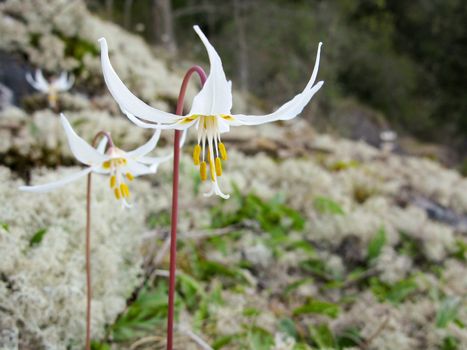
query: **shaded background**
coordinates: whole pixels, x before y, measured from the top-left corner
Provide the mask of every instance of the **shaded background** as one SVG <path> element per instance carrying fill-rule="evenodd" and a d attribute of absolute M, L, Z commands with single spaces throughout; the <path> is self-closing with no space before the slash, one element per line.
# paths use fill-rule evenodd
<path fill-rule="evenodd" d="M 426 0 L 404 1 L 369 0 L 337 0 L 331 1 L 309 0 L 240 0 L 218 1 L 163 0 L 145 1 L 121 0 L 87 0 L 90 10 L 122 25 L 131 31 L 140 33 L 145 39 L 178 57 L 190 59 L 203 56 L 204 52 L 191 32 L 191 26 L 196 23 L 201 25 L 221 55 L 227 72 L 234 82 L 235 88 L 248 91 L 260 98 L 265 107 L 276 106 L 301 89 L 307 80 L 313 65 L 317 43 L 323 40 L 324 46 L 320 78 L 326 80 L 326 87 L 318 98 L 318 109 L 324 113 L 313 113 L 315 127 L 328 132 L 335 131 L 341 135 L 355 139 L 362 138 L 373 144 L 379 143 L 379 130 L 389 127 L 398 131 L 400 135 L 412 136 L 421 141 L 440 144 L 438 148 L 430 147 L 431 156 L 453 165 L 457 164 L 466 171 L 465 151 L 467 147 L 467 100 L 465 96 L 467 69 L 467 2 L 460 0 Z M 410 153 L 424 155 L 425 148 L 412 140 L 400 143 Z"/>

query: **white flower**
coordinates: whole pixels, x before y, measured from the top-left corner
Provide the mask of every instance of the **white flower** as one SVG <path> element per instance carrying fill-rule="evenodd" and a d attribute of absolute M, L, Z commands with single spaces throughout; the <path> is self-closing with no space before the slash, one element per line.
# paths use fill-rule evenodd
<path fill-rule="evenodd" d="M 137 176 L 148 174 L 156 173 L 158 165 L 170 159 L 172 155 L 161 157 L 146 157 L 156 146 L 160 136 L 161 131 L 157 130 L 148 142 L 133 151 L 126 152 L 114 146 L 111 140 L 105 136 L 96 148 L 93 147 L 75 133 L 65 116 L 61 113 L 61 121 L 67 137 L 70 148 L 76 159 L 88 167 L 70 176 L 58 181 L 46 184 L 34 186 L 21 186 L 19 190 L 31 192 L 47 192 L 55 189 L 75 181 L 91 173 L 110 175 L 110 188 L 112 189 L 117 200 L 122 200 L 123 205 L 128 206 L 126 199 L 130 196 L 130 191 L 126 182 L 131 181 Z M 105 150 L 109 142 L 109 146 L 106 152 Z"/>
<path fill-rule="evenodd" d="M 45 79 L 41 70 L 37 68 L 34 79 L 29 71 L 26 75 L 26 79 L 33 88 L 48 95 L 48 100 L 51 107 L 55 108 L 57 104 L 57 93 L 59 92 L 68 91 L 72 86 L 74 82 L 74 76 L 72 75 L 69 76 L 66 72 L 62 72 L 58 78 L 52 80 L 50 83 Z"/>
<path fill-rule="evenodd" d="M 259 116 L 235 115 L 231 114 L 232 102 L 231 81 L 227 81 L 220 58 L 215 50 L 198 26 L 193 27 L 206 47 L 211 65 L 210 73 L 203 87 L 194 99 L 190 112 L 185 116 L 180 116 L 159 110 L 148 105 L 131 93 L 117 75 L 109 60 L 107 43 L 104 38 L 99 39 L 101 50 L 101 60 L 104 77 L 108 88 L 122 110 L 130 120 L 141 127 L 185 130 L 194 124 L 198 131 L 198 143 L 195 147 L 193 157 L 195 165 L 199 165 L 202 180 L 207 180 L 207 163 L 209 164 L 212 189 L 206 196 L 215 194 L 225 198 L 230 197 L 221 192 L 216 179 L 222 174 L 221 160 L 227 160 L 226 148 L 221 141 L 221 134 L 229 131 L 230 126 L 247 125 L 256 125 L 279 120 L 290 120 L 300 113 L 323 84 L 322 80 L 316 84 L 314 84 L 318 71 L 321 43 L 319 44 L 314 68 L 310 79 L 304 90 L 271 114 Z M 204 160 L 207 152 L 207 162 Z"/>

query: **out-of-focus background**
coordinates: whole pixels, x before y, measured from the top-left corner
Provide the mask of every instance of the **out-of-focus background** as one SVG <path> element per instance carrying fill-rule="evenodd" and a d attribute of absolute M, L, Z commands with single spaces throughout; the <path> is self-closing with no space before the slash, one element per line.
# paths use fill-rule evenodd
<path fill-rule="evenodd" d="M 54 181 L 81 168 L 71 154 L 57 115 L 64 112 L 79 135 L 89 142 L 99 129 L 111 132 L 117 146 L 128 151 L 150 139 L 151 131 L 138 128 L 126 119 L 108 92 L 102 77 L 97 39 L 104 36 L 108 40 L 110 59 L 117 73 L 134 94 L 157 108 L 173 112 L 184 72 L 195 63 L 209 70 L 207 53 L 191 26 L 199 24 L 222 58 L 228 78 L 233 80 L 234 112 L 262 114 L 270 112 L 302 90 L 311 74 L 319 41 L 324 43 L 318 79 L 326 82 L 300 116 L 292 120 L 255 127 L 236 127 L 222 137 L 230 155 L 219 183 L 230 199 L 202 196 L 210 187 L 202 183 L 190 157 L 197 135 L 192 131 L 182 152 L 178 264 L 176 349 L 269 350 L 351 349 L 400 350 L 426 349 L 459 350 L 467 348 L 467 178 L 467 101 L 465 97 L 467 69 L 467 2 L 459 0 L 386 1 L 382 0 L 289 1 L 283 0 L 172 1 L 164 0 L 0 0 L 0 254 L 0 349 L 82 349 L 84 339 L 85 297 L 84 254 L 85 180 L 47 194 L 21 194 L 17 186 Z M 171 163 L 163 164 L 156 175 L 138 178 L 131 183 L 133 209 L 123 210 L 114 198 L 106 178 L 94 177 L 92 242 L 93 306 L 92 329 L 94 350 L 123 349 L 164 349 L 171 192 Z M 41 92 L 33 88 L 24 77 L 39 68 L 50 83 L 64 71 L 75 79 L 68 91 Z M 172 133 L 165 131 L 155 155 L 170 154 Z M 195 78 L 189 89 L 186 106 L 199 88 Z"/>

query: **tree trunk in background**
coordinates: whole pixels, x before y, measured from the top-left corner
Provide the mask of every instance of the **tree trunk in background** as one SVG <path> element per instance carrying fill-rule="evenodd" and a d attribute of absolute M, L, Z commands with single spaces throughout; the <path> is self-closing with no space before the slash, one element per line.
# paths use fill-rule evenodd
<path fill-rule="evenodd" d="M 113 19 L 113 9 L 114 1 L 112 0 L 106 0 L 105 3 L 106 14 L 108 19 L 111 20 Z"/>
<path fill-rule="evenodd" d="M 177 47 L 174 32 L 174 21 L 172 12 L 171 1 L 169 0 L 153 0 L 153 34 L 154 42 L 163 46 L 169 53 L 173 54 L 177 52 Z"/>
<path fill-rule="evenodd" d="M 125 28 L 131 31 L 132 10 L 133 1 L 134 0 L 125 0 L 124 7 L 123 20 L 123 24 Z"/>
<path fill-rule="evenodd" d="M 248 53 L 248 49 L 245 32 L 244 9 L 244 0 L 233 0 L 234 16 L 234 22 L 238 48 L 237 53 L 237 61 L 239 76 L 240 86 L 242 90 L 247 91 L 249 86 L 249 72 Z"/>

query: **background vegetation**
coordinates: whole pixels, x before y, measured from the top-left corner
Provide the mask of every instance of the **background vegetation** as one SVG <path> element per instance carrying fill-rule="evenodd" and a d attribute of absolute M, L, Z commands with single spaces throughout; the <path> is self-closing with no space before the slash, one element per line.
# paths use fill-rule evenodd
<path fill-rule="evenodd" d="M 357 138 L 363 137 L 371 142 L 374 137 L 368 130 L 353 130 L 366 125 L 383 128 L 389 125 L 403 134 L 411 134 L 425 141 L 446 144 L 463 153 L 467 147 L 467 101 L 465 97 L 467 69 L 467 32 L 467 3 L 462 0 L 416 0 L 412 1 L 360 0 L 236 0 L 222 1 L 206 0 L 142 1 L 120 0 L 88 0 L 89 7 L 134 31 L 138 31 L 150 41 L 160 44 L 182 57 L 193 58 L 193 52 L 205 53 L 189 30 L 192 24 L 197 23 L 201 25 L 220 52 L 229 75 L 235 83 L 236 88 L 247 89 L 274 106 L 301 89 L 312 67 L 317 43 L 322 40 L 325 44 L 323 62 L 319 77 L 328 83 L 319 98 L 319 107 L 325 120 L 315 117 L 315 123 L 323 129 L 336 129 L 346 136 Z M 356 116 L 348 116 L 350 106 Z M 355 128 L 347 128 L 349 123 L 357 124 Z M 196 43 L 198 51 L 191 50 Z"/>

